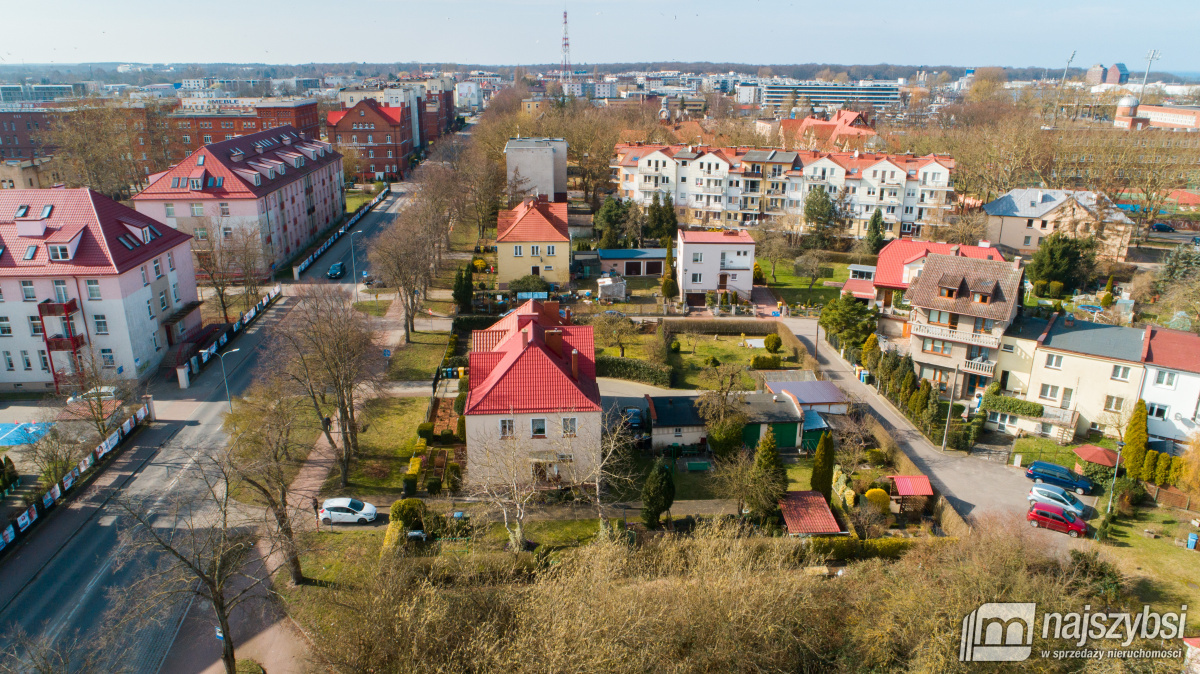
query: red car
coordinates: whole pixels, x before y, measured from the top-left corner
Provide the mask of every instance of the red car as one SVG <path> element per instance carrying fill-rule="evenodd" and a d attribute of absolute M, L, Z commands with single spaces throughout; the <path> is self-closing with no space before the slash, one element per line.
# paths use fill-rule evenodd
<path fill-rule="evenodd" d="M 1055 531 L 1064 532 L 1073 538 L 1086 536 L 1088 529 L 1086 522 L 1072 513 L 1058 506 L 1045 503 L 1033 503 L 1027 513 L 1027 520 L 1032 527 L 1040 527 Z"/>

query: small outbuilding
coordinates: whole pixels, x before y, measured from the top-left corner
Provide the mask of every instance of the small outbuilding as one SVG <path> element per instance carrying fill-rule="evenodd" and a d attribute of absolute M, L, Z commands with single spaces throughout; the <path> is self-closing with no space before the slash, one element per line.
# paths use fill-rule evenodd
<path fill-rule="evenodd" d="M 804 410 L 812 410 L 835 414 L 845 414 L 848 410 L 848 402 L 845 396 L 839 388 L 830 381 L 786 381 L 780 382 L 768 381 L 764 384 L 771 393 L 790 398 L 797 407 Z"/>
<path fill-rule="evenodd" d="M 630 249 L 600 249 L 596 251 L 600 261 L 601 272 L 610 272 L 629 277 L 662 277 L 664 270 L 667 248 L 632 248 Z"/>
<path fill-rule="evenodd" d="M 926 499 L 934 495 L 931 485 L 927 476 L 923 475 L 909 476 L 894 475 L 886 477 L 892 481 L 892 498 L 898 502 L 901 514 L 922 509 Z"/>
<path fill-rule="evenodd" d="M 848 533 L 839 525 L 823 495 L 817 491 L 788 491 L 779 502 L 779 506 L 790 536 L 834 535 Z"/>
<path fill-rule="evenodd" d="M 1089 444 L 1085 444 L 1074 448 L 1073 451 L 1080 460 L 1084 463 L 1092 463 L 1112 468 L 1117 465 L 1118 454 L 1115 451 Z M 1076 462 L 1074 469 L 1077 474 L 1084 474 L 1083 466 L 1080 462 Z"/>

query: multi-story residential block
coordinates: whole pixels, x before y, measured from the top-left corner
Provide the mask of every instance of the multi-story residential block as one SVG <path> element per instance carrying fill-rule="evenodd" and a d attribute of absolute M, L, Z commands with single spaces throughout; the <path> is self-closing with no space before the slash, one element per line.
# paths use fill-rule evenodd
<path fill-rule="evenodd" d="M 52 187 L 60 181 L 57 163 L 50 157 L 38 157 L 24 160 L 16 159 L 0 160 L 0 189 L 35 189 Z"/>
<path fill-rule="evenodd" d="M 1038 188 L 1020 188 L 1011 191 L 982 207 L 988 216 L 988 235 L 993 244 L 1025 256 L 1035 253 L 1042 240 L 1057 231 L 1069 236 L 1084 236 L 1095 235 L 1100 245 L 1098 255 L 1119 261 L 1125 260 L 1134 224 L 1107 196 L 1090 191 L 1054 190 Z"/>
<path fill-rule="evenodd" d="M 1197 431 L 1200 420 L 1200 334 L 1147 326 L 1143 339 L 1142 361 L 1146 369 L 1141 391 L 1141 398 L 1146 401 L 1148 417 L 1148 433 L 1154 439 L 1165 439 L 1180 443 L 1186 442 L 1189 436 Z"/>
<path fill-rule="evenodd" d="M 523 187 L 530 194 L 547 196 L 551 201 L 563 202 L 567 201 L 567 157 L 568 145 L 566 139 L 556 138 L 515 138 L 509 140 L 505 146 L 507 180 L 511 183 L 518 178 L 523 181 Z"/>
<path fill-rule="evenodd" d="M 806 198 L 814 188 L 829 192 L 847 216 L 849 235 L 862 237 L 872 213 L 878 208 L 882 211 L 887 238 L 912 237 L 937 238 L 930 229 L 944 223 L 953 203 L 952 158 L 936 155 L 922 157 L 871 153 L 762 150 L 747 148 L 713 148 L 708 146 L 619 144 L 612 164 L 619 195 L 642 204 L 650 204 L 655 192 L 671 196 L 678 212 L 689 222 L 721 224 L 749 223 L 767 219 L 789 221 L 802 220 Z"/>
<path fill-rule="evenodd" d="M 42 147 L 42 133 L 49 128 L 48 119 L 52 111 L 44 106 L 31 104 L 0 105 L 0 159 L 31 159 L 52 154 L 53 148 Z"/>
<path fill-rule="evenodd" d="M 818 81 L 798 82 L 768 81 L 762 84 L 763 92 L 761 102 L 763 107 L 775 107 L 785 111 L 807 100 L 811 106 L 826 106 L 845 107 L 850 104 L 861 104 L 868 103 L 876 107 L 882 107 L 899 104 L 901 100 L 901 87 L 897 81 L 878 82 L 872 81 L 862 81 L 855 83 L 842 83 Z"/>
<path fill-rule="evenodd" d="M 359 154 L 361 169 L 360 180 L 367 182 L 378 180 L 394 181 L 402 179 L 410 165 L 414 149 L 410 110 L 405 106 L 394 107 L 381 105 L 375 99 L 363 99 L 349 109 L 330 112 L 327 117 L 327 138 L 341 148 L 354 148 Z"/>
<path fill-rule="evenodd" d="M 566 285 L 570 279 L 571 243 L 567 219 L 567 204 L 563 202 L 550 202 L 546 196 L 526 197 L 515 209 L 501 211 L 498 216 L 496 245 L 497 253 L 498 283 L 507 283 L 528 275 L 541 276 L 551 283 Z"/>
<path fill-rule="evenodd" d="M 171 169 L 156 176 L 147 188 L 132 198 L 139 212 L 196 236 L 196 255 L 203 254 L 219 241 L 233 240 L 236 228 L 256 235 L 261 241 L 264 264 L 272 270 L 307 247 L 321 233 L 344 218 L 342 158 L 328 142 L 303 138 L 290 126 L 233 138 L 202 147 Z"/>
<path fill-rule="evenodd" d="M 548 486 L 594 481 L 601 450 L 602 414 L 601 400 L 595 376 L 594 339 L 592 326 L 575 326 L 560 315 L 557 302 L 528 301 L 487 329 L 473 332 L 469 364 L 471 375 L 465 408 L 467 447 L 466 477 L 472 483 L 531 481 Z"/>
<path fill-rule="evenodd" d="M 954 255 L 933 255 L 927 257 L 922 271 L 909 287 L 906 296 L 913 308 L 909 321 L 910 337 L 909 346 L 919 375 L 950 394 L 951 399 L 969 398 L 986 388 L 995 375 L 996 357 L 1004 332 L 1013 321 L 1021 304 L 1023 272 L 1018 261 L 1014 263 Z"/>
<path fill-rule="evenodd" d="M 893 296 L 896 291 L 904 293 L 921 274 L 930 255 L 958 256 L 975 259 L 1004 261 L 1003 254 L 983 241 L 979 246 L 940 243 L 909 239 L 893 239 L 880 251 L 873 273 L 852 274 L 843 289 L 843 294 L 848 292 L 867 301 L 868 306 L 878 307 L 887 314 L 894 305 Z"/>
<path fill-rule="evenodd" d="M 676 248 L 678 252 L 675 261 L 681 297 L 690 306 L 704 306 L 707 292 L 726 291 L 735 292 L 740 299 L 749 299 L 753 288 L 753 270 L 755 250 L 755 241 L 746 230 L 731 229 L 715 232 L 680 229 L 677 236 Z"/>
<path fill-rule="evenodd" d="M 313 98 L 270 97 L 258 98 L 236 98 L 196 99 L 195 104 L 188 104 L 186 99 L 181 100 L 180 106 L 168 112 L 160 119 L 141 120 L 152 130 L 158 125 L 169 138 L 169 146 L 174 156 L 181 159 L 201 146 L 275 128 L 290 127 L 305 138 L 320 139 L 320 120 L 317 100 Z"/>
<path fill-rule="evenodd" d="M 156 220 L 86 189 L 0 190 L 0 317 L 0 386 L 7 390 L 56 390 L 82 364 L 99 363 L 122 377 L 139 378 L 153 373 L 171 346 L 185 342 L 202 327 L 190 247 L 190 237 Z"/>

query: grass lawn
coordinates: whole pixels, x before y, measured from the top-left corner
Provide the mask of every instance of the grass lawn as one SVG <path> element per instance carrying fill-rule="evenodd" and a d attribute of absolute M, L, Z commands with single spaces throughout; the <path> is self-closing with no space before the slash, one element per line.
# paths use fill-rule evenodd
<path fill-rule="evenodd" d="M 789 491 L 794 491 L 798 490 L 803 491 L 811 490 L 811 478 L 813 466 L 813 461 L 812 457 L 800 457 L 795 462 L 787 464 L 787 472 L 789 483 L 788 487 Z"/>
<path fill-rule="evenodd" d="M 1067 446 L 1061 446 L 1052 440 L 1046 438 L 1032 437 L 1026 437 L 1014 440 L 1012 452 L 1022 454 L 1022 465 L 1027 466 L 1034 461 L 1047 461 L 1073 470 L 1078 458 L 1073 452 L 1073 448 L 1085 444 L 1091 444 L 1116 451 L 1115 439 L 1105 437 Z"/>
<path fill-rule="evenodd" d="M 431 311 L 440 316 L 449 316 L 453 315 L 457 307 L 454 301 L 450 300 L 431 300 L 425 299 L 422 304 L 422 307 Z"/>
<path fill-rule="evenodd" d="M 402 478 L 406 471 L 417 439 L 417 426 L 424 421 L 428 400 L 424 398 L 377 398 L 367 402 L 365 408 L 367 428 L 359 437 L 360 454 L 351 464 L 348 487 L 340 488 L 338 470 L 333 470 L 322 489 L 322 495 L 328 497 L 353 495 L 360 498 L 375 495 L 388 495 L 399 496 L 403 490 Z"/>
<path fill-rule="evenodd" d="M 220 303 L 215 295 L 210 292 L 208 298 L 201 303 L 201 312 L 203 324 L 226 323 Z M 246 294 L 238 292 L 230 292 L 226 294 L 226 299 L 229 321 L 236 321 L 239 313 L 248 309 L 246 302 Z"/>
<path fill-rule="evenodd" d="M 392 303 L 392 300 L 373 300 L 371 301 L 361 301 L 353 304 L 354 309 L 372 316 L 381 317 L 385 315 Z"/>
<path fill-rule="evenodd" d="M 1152 606 L 1152 610 L 1178 612 L 1182 603 L 1192 607 L 1200 605 L 1200 587 L 1197 583 L 1195 571 L 1200 560 L 1200 553 L 1174 545 L 1173 538 L 1186 539 L 1188 533 L 1198 531 L 1187 523 L 1190 517 L 1186 512 L 1165 508 L 1138 508 L 1133 518 L 1122 518 L 1112 528 L 1110 545 L 1104 547 L 1129 577 L 1135 594 L 1140 600 Z M 1193 630 L 1200 626 L 1200 616 L 1191 610 L 1189 624 Z M 1151 539 L 1142 534 L 1147 529 L 1159 532 L 1161 537 Z"/>
<path fill-rule="evenodd" d="M 599 529 L 599 520 L 595 518 L 571 520 L 527 520 L 524 529 L 526 538 L 539 544 L 538 550 L 557 550 L 587 545 L 595 538 Z M 502 550 L 508 541 L 508 535 L 502 522 L 492 522 L 481 542 L 483 546 L 496 550 Z M 619 518 L 614 518 L 609 521 L 614 525 L 619 522 Z"/>
<path fill-rule="evenodd" d="M 712 491 L 710 472 L 691 472 L 684 470 L 678 470 L 674 476 L 676 492 L 675 500 L 704 500 L 718 498 Z M 613 501 L 639 501 L 641 497 L 641 492 L 644 482 L 655 462 L 656 458 L 648 455 L 638 454 L 629 470 L 635 474 L 633 484 L 627 488 L 611 495 Z"/>
<path fill-rule="evenodd" d="M 753 355 L 768 355 L 765 349 L 738 346 L 742 337 L 734 335 L 698 335 L 694 344 L 682 333 L 675 336 L 681 346 L 680 353 L 669 355 L 669 363 L 676 371 L 673 387 L 681 389 L 701 389 L 700 375 L 709 368 L 706 362 L 710 357 L 716 357 L 720 363 L 739 363 L 749 367 Z M 646 360 L 646 344 L 655 337 L 651 335 L 639 335 L 625 346 L 625 357 Z M 603 340 L 596 340 L 596 355 L 620 356 L 620 349 L 616 346 L 604 346 Z M 752 390 L 755 384 L 749 374 L 745 374 L 742 381 L 743 389 Z M 783 362 L 783 369 L 794 369 L 798 364 Z M 748 339 L 761 339 L 761 337 L 748 337 Z"/>
<path fill-rule="evenodd" d="M 412 343 L 398 345 L 392 352 L 388 373 L 388 378 L 395 381 L 420 380 L 428 380 L 433 378 L 434 372 L 441 362 L 451 333 L 423 331 L 418 330 L 411 334 Z"/>
<path fill-rule="evenodd" d="M 838 297 L 841 288 L 823 287 L 822 282 L 827 281 L 844 282 L 849 279 L 848 264 L 831 262 L 823 265 L 831 271 L 831 276 L 817 279 L 810 292 L 808 288 L 809 278 L 795 275 L 792 266 L 786 263 L 777 264 L 774 282 L 770 273 L 770 261 L 760 260 L 758 262 L 766 277 L 769 285 L 784 300 L 790 304 L 800 304 L 805 305 L 824 304 Z"/>
<path fill-rule="evenodd" d="M 358 209 L 361 205 L 370 202 L 374 197 L 374 195 L 370 195 L 358 190 L 348 190 L 345 195 L 345 208 L 347 213 L 352 213 Z"/>

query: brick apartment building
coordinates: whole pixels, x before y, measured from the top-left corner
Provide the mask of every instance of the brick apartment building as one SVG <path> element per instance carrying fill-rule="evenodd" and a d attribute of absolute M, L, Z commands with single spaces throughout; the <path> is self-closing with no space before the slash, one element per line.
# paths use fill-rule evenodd
<path fill-rule="evenodd" d="M 408 170 L 414 151 L 411 110 L 407 105 L 393 106 L 384 105 L 371 98 L 362 98 L 349 109 L 329 112 L 326 123 L 327 139 L 340 148 L 354 148 L 359 152 L 361 165 L 360 180 L 367 182 L 377 180 L 400 180 Z"/>
<path fill-rule="evenodd" d="M 44 154 L 35 137 L 46 128 L 48 109 L 41 105 L 0 105 L 0 160 L 9 159 L 31 159 Z"/>
<path fill-rule="evenodd" d="M 342 158 L 326 141 L 302 138 L 294 128 L 286 126 L 207 144 L 164 173 L 154 176 L 150 186 L 132 198 L 137 211 L 195 236 L 197 254 L 203 254 L 215 238 L 234 239 L 234 228 L 256 232 L 261 239 L 264 265 L 273 269 L 296 255 L 344 216 Z"/>

